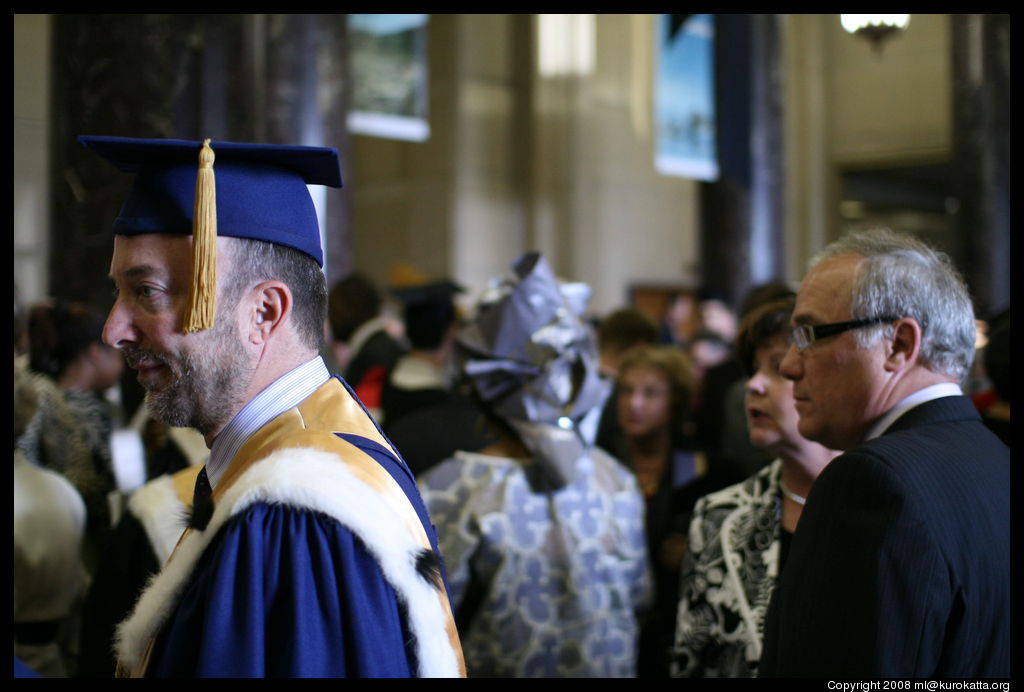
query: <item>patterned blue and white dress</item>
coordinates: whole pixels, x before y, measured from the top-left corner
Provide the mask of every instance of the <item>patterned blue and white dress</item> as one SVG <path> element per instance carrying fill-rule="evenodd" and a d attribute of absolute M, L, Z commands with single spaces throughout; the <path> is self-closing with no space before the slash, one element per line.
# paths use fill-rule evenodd
<path fill-rule="evenodd" d="M 420 481 L 422 495 L 437 529 L 440 548 L 445 561 L 469 676 L 535 677 L 626 677 L 635 676 L 639 613 L 650 598 L 650 579 L 644 537 L 644 503 L 632 474 L 599 448 L 578 459 L 572 481 L 557 491 L 537 491 L 530 478 L 537 466 L 532 461 L 461 452 L 427 473 Z"/>

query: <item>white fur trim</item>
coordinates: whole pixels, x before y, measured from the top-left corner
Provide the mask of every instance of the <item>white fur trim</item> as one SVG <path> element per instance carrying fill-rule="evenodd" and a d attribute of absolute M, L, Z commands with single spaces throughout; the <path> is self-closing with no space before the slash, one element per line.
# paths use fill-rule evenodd
<path fill-rule="evenodd" d="M 173 611 L 200 557 L 219 529 L 229 518 L 256 503 L 280 503 L 322 512 L 334 518 L 360 538 L 378 561 L 383 573 L 402 601 L 410 630 L 414 635 L 419 674 L 424 677 L 454 677 L 459 675 L 458 664 L 445 628 L 446 618 L 436 588 L 416 572 L 416 559 L 422 549 L 418 542 L 402 528 L 402 521 L 374 490 L 357 478 L 333 454 L 311 449 L 279 450 L 252 466 L 227 492 L 217 506 L 205 531 L 193 532 L 182 541 L 169 564 L 154 578 L 140 599 L 133 613 L 118 629 L 116 646 L 120 660 L 133 670 L 140 662 L 149 643 Z"/>
<path fill-rule="evenodd" d="M 162 565 L 169 557 L 187 525 L 188 509 L 178 496 L 171 476 L 165 475 L 157 478 L 143 486 L 130 496 L 128 503 L 129 510 L 141 523 L 153 549 L 158 565 Z"/>

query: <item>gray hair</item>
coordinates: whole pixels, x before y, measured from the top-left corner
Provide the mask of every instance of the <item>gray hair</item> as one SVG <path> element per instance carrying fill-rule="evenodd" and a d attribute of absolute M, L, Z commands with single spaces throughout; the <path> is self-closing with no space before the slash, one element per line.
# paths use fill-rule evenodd
<path fill-rule="evenodd" d="M 303 344 L 313 350 L 319 351 L 323 347 L 327 302 L 326 280 L 316 261 L 301 251 L 265 241 L 243 238 L 233 238 L 232 271 L 225 281 L 223 296 L 223 304 L 228 307 L 236 305 L 243 292 L 261 282 L 271 280 L 281 281 L 289 287 L 293 297 L 292 316 L 293 324 Z"/>
<path fill-rule="evenodd" d="M 828 257 L 845 254 L 855 254 L 865 258 L 858 268 L 852 289 L 851 317 L 861 319 L 887 315 L 914 318 L 920 324 L 922 332 L 920 362 L 931 371 L 963 381 L 974 359 L 975 323 L 973 308 L 966 286 L 947 255 L 910 236 L 880 228 L 850 233 L 828 246 L 810 262 L 812 267 Z M 857 330 L 857 344 L 862 348 L 870 348 L 883 338 L 892 338 L 893 325 L 882 325 L 876 328 Z"/>

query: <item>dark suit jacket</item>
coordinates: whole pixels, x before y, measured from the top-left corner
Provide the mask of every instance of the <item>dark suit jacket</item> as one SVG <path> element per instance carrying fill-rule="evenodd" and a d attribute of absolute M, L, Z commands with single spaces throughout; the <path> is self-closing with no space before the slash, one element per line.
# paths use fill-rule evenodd
<path fill-rule="evenodd" d="M 835 459 L 819 476 L 807 501 L 766 620 L 760 676 L 871 677 L 1005 677 L 1010 675 L 1010 461 L 1008 448 L 986 429 L 968 397 L 946 397 L 921 404 L 900 417 L 884 434 Z"/>
<path fill-rule="evenodd" d="M 358 389 L 363 379 L 372 368 L 382 366 L 385 372 L 389 372 L 404 352 L 403 347 L 384 330 L 380 329 L 367 339 L 358 352 L 353 354 L 344 375 L 345 379 L 353 389 Z"/>

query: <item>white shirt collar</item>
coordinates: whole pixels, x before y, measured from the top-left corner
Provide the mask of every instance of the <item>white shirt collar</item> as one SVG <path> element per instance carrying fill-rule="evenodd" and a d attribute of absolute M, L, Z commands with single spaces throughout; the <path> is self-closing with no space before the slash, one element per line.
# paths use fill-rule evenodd
<path fill-rule="evenodd" d="M 348 341 L 349 350 L 353 358 L 358 353 L 369 339 L 379 331 L 386 331 L 386 327 L 388 323 L 388 318 L 382 314 L 365 322 L 359 327 L 355 331 L 351 336 Z"/>
<path fill-rule="evenodd" d="M 217 483 L 238 451 L 251 436 L 275 417 L 299 404 L 330 379 L 330 374 L 319 355 L 290 371 L 273 382 L 243 407 L 227 425 L 214 441 L 207 466 L 207 474 L 212 488 L 216 487 Z"/>
<path fill-rule="evenodd" d="M 911 409 L 928 401 L 949 396 L 959 396 L 963 394 L 961 388 L 955 383 L 946 382 L 929 386 L 917 391 L 906 397 L 898 403 L 877 421 L 869 431 L 865 440 L 876 438 L 886 431 L 898 418 Z"/>

